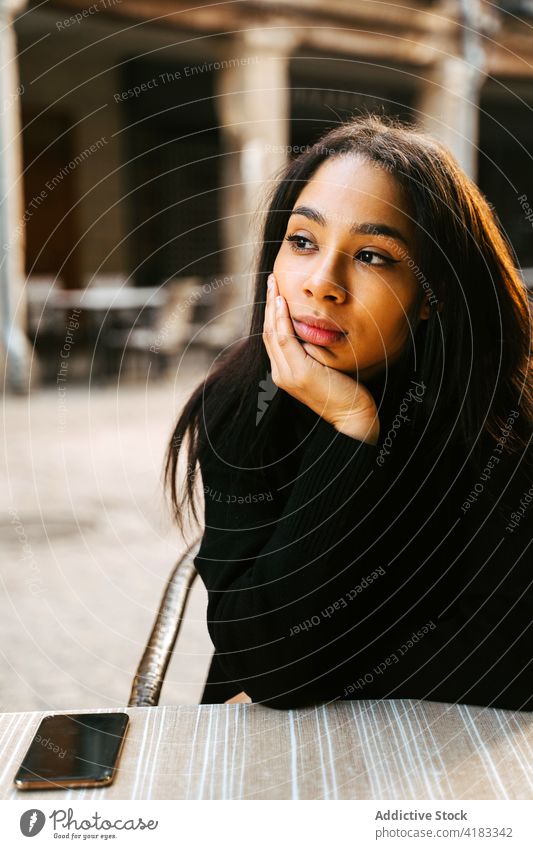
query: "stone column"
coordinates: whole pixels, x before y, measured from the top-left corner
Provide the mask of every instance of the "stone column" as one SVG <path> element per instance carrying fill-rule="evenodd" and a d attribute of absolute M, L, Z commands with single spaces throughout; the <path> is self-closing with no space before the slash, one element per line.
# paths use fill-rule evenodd
<path fill-rule="evenodd" d="M 427 81 L 418 105 L 419 114 L 418 119 L 420 125 L 450 149 L 465 172 L 475 181 L 477 174 L 478 144 L 479 138 L 478 123 L 480 90 L 484 77 L 484 73 L 461 58 L 449 56 L 440 62 Z"/>
<path fill-rule="evenodd" d="M 27 390 L 31 355 L 31 349 L 25 333 L 25 303 L 24 284 L 25 280 L 24 201 L 22 174 L 22 152 L 20 106 L 20 98 L 23 92 L 19 80 L 17 60 L 16 40 L 12 17 L 26 5 L 26 0 L 0 0 L 0 52 L 3 67 L 0 73 L 0 311 L 1 333 L 0 362 L 2 369 L 2 386 L 18 392 Z"/>
<path fill-rule="evenodd" d="M 496 22 L 485 15 L 479 0 L 458 0 L 459 17 L 457 35 L 462 47 L 462 55 L 444 55 L 435 67 L 427 80 L 418 105 L 420 112 L 419 121 L 423 128 L 449 147 L 463 169 L 475 181 L 477 177 L 479 131 L 479 111 L 480 93 L 486 74 L 486 59 L 481 37 L 481 30 L 494 29 Z"/>
<path fill-rule="evenodd" d="M 254 287 L 254 267 L 259 248 L 259 233 L 266 196 L 276 174 L 286 163 L 290 132 L 290 97 L 289 64 L 293 38 L 289 32 L 265 29 L 243 32 L 229 42 L 216 70 L 216 98 L 222 140 L 221 163 L 223 258 L 223 271 L 234 278 L 221 292 L 221 298 L 216 304 L 216 314 L 227 313 L 217 321 L 227 327 L 229 337 L 244 335 L 249 325 Z"/>

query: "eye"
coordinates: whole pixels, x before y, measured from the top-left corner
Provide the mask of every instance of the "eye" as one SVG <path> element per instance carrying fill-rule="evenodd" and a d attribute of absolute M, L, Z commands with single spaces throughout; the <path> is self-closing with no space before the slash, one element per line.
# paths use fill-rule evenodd
<path fill-rule="evenodd" d="M 395 260 L 380 254 L 378 252 L 366 249 L 359 251 L 355 258 L 364 265 L 383 266 L 393 265 L 401 261 Z M 312 240 L 305 236 L 300 234 L 294 234 L 286 237 L 286 241 L 290 243 L 293 251 L 297 253 L 308 253 L 317 248 Z"/>
<path fill-rule="evenodd" d="M 395 264 L 401 260 L 394 260 L 371 250 L 362 250 L 356 255 L 356 259 L 359 257 L 364 257 L 364 259 L 357 260 L 364 264 L 369 265 L 375 265 L 382 266 Z M 377 258 L 378 261 L 372 261 L 372 258 Z"/>
<path fill-rule="evenodd" d="M 287 242 L 291 243 L 291 249 L 297 252 L 308 252 L 310 247 L 314 247 L 314 243 L 307 237 L 297 234 L 285 237 Z"/>

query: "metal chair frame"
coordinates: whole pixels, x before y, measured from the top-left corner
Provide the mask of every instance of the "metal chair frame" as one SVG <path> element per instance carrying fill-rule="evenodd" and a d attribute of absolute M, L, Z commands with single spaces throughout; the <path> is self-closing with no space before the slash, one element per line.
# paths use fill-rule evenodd
<path fill-rule="evenodd" d="M 128 704 L 129 707 L 137 707 L 154 706 L 158 704 L 166 672 L 184 617 L 189 594 L 197 574 L 194 559 L 199 549 L 202 537 L 200 534 L 179 559 L 171 574 L 162 597 L 156 619 L 142 658 L 135 674 Z"/>

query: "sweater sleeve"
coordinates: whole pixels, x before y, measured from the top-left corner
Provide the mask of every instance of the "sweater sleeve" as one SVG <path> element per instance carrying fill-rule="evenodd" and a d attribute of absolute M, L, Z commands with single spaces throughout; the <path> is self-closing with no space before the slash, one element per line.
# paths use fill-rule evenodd
<path fill-rule="evenodd" d="M 235 683 L 235 690 L 244 689 L 254 701 L 280 708 L 293 707 L 338 696 L 355 650 L 353 627 L 364 616 L 372 591 L 359 595 L 361 584 L 379 583 L 379 559 L 372 543 L 379 489 L 379 470 L 376 463 L 377 446 L 346 436 L 320 417 L 306 441 L 297 473 L 287 492 L 269 490 L 268 476 L 253 470 L 239 471 L 211 449 L 201 463 L 205 505 L 205 531 L 195 564 L 208 592 L 208 628 L 223 670 Z M 353 558 L 338 557 L 339 547 L 350 533 L 354 539 Z"/>

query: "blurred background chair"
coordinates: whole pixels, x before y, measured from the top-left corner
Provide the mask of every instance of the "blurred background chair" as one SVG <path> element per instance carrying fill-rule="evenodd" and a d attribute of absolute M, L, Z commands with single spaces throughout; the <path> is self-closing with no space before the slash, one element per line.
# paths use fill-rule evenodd
<path fill-rule="evenodd" d="M 121 327 L 117 326 L 107 331 L 104 341 L 107 359 L 111 373 L 139 378 L 140 373 L 145 374 L 152 365 L 155 376 L 164 375 L 170 363 L 178 360 L 194 333 L 193 319 L 196 305 L 201 295 L 201 277 L 191 277 L 167 282 L 164 287 L 165 303 L 163 308 L 150 311 L 145 310 L 135 316 L 128 316 Z"/>

